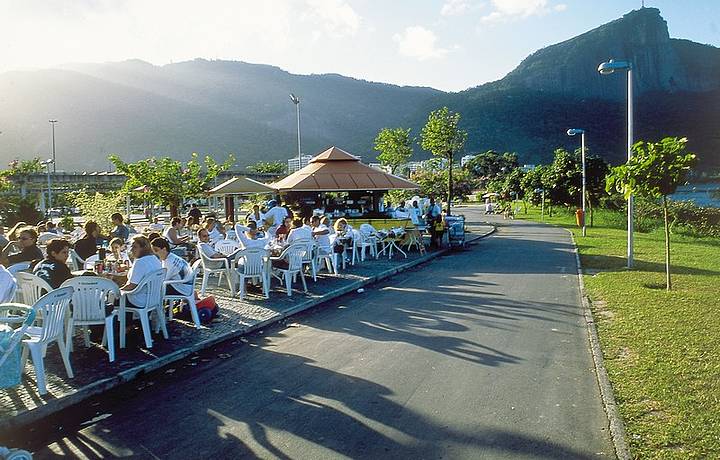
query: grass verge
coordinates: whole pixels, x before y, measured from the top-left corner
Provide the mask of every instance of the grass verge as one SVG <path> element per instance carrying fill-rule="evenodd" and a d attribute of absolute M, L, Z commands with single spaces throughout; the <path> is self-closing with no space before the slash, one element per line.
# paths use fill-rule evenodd
<path fill-rule="evenodd" d="M 584 281 L 591 300 L 606 365 L 627 433 L 627 440 L 634 458 L 720 458 L 720 239 L 671 235 L 673 291 L 666 293 L 664 279 L 664 238 L 662 230 L 635 234 L 635 270 L 626 270 L 626 233 L 622 213 L 599 211 L 595 213 L 595 226 L 587 229 L 587 236 L 583 238 L 574 221 L 574 216 L 563 212 L 551 217 L 545 216 L 545 222 L 565 227 L 574 232 L 585 274 Z M 531 209 L 527 215 L 519 214 L 516 218 L 541 220 L 539 210 Z"/>

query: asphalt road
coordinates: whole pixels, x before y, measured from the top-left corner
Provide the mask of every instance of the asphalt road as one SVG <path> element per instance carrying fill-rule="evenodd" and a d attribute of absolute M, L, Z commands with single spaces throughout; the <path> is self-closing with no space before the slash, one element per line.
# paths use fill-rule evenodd
<path fill-rule="evenodd" d="M 224 344 L 64 414 L 32 432 L 27 433 L 36 458 L 134 456 L 141 458 L 282 458 L 305 459 L 342 458 L 404 458 L 415 459 L 466 458 L 526 458 L 557 459 L 614 457 L 592 365 L 582 313 L 571 243 L 566 231 L 533 223 L 500 221 L 499 232 L 465 251 L 449 255 L 361 292 L 346 296 L 294 319 L 295 323 L 277 326 L 246 339 Z M 477 211 L 466 210 L 470 221 L 483 219 Z"/>

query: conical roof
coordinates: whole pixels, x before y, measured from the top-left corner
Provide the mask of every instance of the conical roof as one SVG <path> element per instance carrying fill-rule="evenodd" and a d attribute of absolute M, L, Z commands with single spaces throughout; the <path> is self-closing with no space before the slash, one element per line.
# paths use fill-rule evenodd
<path fill-rule="evenodd" d="M 355 156 L 337 147 L 333 146 L 317 155 L 311 160 L 307 166 L 281 180 L 269 185 L 282 192 L 292 191 L 296 192 L 305 191 L 319 192 L 324 191 L 360 191 L 403 189 L 418 189 L 419 185 L 402 178 L 364 164 Z"/>
<path fill-rule="evenodd" d="M 208 195 L 219 195 L 242 194 L 265 193 L 273 193 L 275 190 L 269 186 L 243 176 L 241 177 L 234 177 L 213 188 L 208 191 Z"/>

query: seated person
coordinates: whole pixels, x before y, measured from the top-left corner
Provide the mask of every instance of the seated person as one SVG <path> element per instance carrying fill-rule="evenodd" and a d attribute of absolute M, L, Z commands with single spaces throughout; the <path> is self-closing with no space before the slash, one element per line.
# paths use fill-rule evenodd
<path fill-rule="evenodd" d="M 327 225 L 321 223 L 321 220 L 319 216 L 313 216 L 311 219 L 312 234 L 316 241 L 317 241 L 318 247 L 322 253 L 327 254 L 332 252 L 332 245 L 330 239 L 330 231 Z"/>
<path fill-rule="evenodd" d="M 292 227 L 292 220 L 290 217 L 286 217 L 283 221 L 281 225 L 277 227 L 275 234 L 279 241 L 284 241 L 288 234 Z"/>
<path fill-rule="evenodd" d="M 200 251 L 204 255 L 206 259 L 225 259 L 232 264 L 241 248 L 227 256 L 215 250 L 210 241 L 209 234 L 206 228 L 202 228 L 197 233 L 199 242 L 197 248 L 198 253 L 197 257 L 200 258 Z"/>
<path fill-rule="evenodd" d="M 216 219 L 212 217 L 207 217 L 204 222 L 204 226 L 207 231 L 210 239 L 210 242 L 214 243 L 221 240 L 225 238 L 224 228 L 222 232 L 216 224 Z"/>
<path fill-rule="evenodd" d="M 84 226 L 85 236 L 77 241 L 75 244 L 74 249 L 78 256 L 84 260 L 88 259 L 92 255 L 96 254 L 97 252 L 98 239 L 100 235 L 100 228 L 96 222 L 92 221 L 87 221 Z"/>
<path fill-rule="evenodd" d="M 260 228 L 263 224 L 264 218 L 265 218 L 262 212 L 260 212 L 260 208 L 257 204 L 253 206 L 251 212 L 247 214 L 246 218 L 246 222 L 254 222 Z"/>
<path fill-rule="evenodd" d="M 162 267 L 166 269 L 166 281 L 184 280 L 188 277 L 192 270 L 188 262 L 184 259 L 170 252 L 170 245 L 165 238 L 157 238 L 151 241 L 152 249 L 156 256 L 160 259 Z M 192 296 L 194 288 L 192 281 L 182 283 L 176 283 L 166 286 L 166 295 Z"/>
<path fill-rule="evenodd" d="M 352 236 L 352 232 L 353 228 L 349 224 L 345 218 L 340 218 L 334 223 L 335 232 L 339 237 Z"/>
<path fill-rule="evenodd" d="M 109 242 L 110 252 L 107 257 L 110 259 L 117 261 L 123 261 L 130 260 L 126 250 L 125 249 L 125 243 L 122 239 L 118 238 L 114 238 Z"/>
<path fill-rule="evenodd" d="M 21 262 L 31 262 L 41 260 L 44 258 L 42 251 L 37 246 L 37 233 L 33 227 L 27 226 L 14 231 L 18 234 L 17 245 L 19 246 L 20 252 L 10 255 L 5 252 L 15 248 L 13 242 L 9 243 L 3 251 L 1 263 L 9 267 L 14 264 Z"/>
<path fill-rule="evenodd" d="M 172 247 L 182 245 L 186 245 L 190 239 L 190 236 L 180 236 L 180 232 L 182 228 L 182 222 L 181 218 L 177 217 L 173 217 L 171 221 L 171 225 L 166 229 L 163 236 L 170 243 Z"/>
<path fill-rule="evenodd" d="M 303 219 L 299 218 L 295 218 L 293 221 L 293 227 L 290 231 L 286 239 L 289 244 L 299 240 L 312 240 L 312 229 L 308 226 L 304 225 Z"/>
<path fill-rule="evenodd" d="M 160 222 L 160 218 L 156 216 L 153 220 L 153 224 L 152 222 L 148 227 L 149 230 L 153 232 L 162 232 L 164 229 L 164 224 Z"/>
<path fill-rule="evenodd" d="M 148 274 L 162 268 L 161 262 L 154 254 L 151 248 L 150 240 L 143 236 L 137 236 L 132 239 L 131 252 L 134 262 L 128 273 L 128 282 L 120 288 L 123 291 L 130 291 L 136 288 L 142 279 Z M 136 293 L 130 294 L 127 297 L 128 306 L 136 308 L 142 308 L 146 299 L 147 293 L 147 286 Z"/>
<path fill-rule="evenodd" d="M 69 253 L 70 243 L 62 239 L 57 238 L 50 241 L 47 245 L 47 257 L 37 264 L 33 270 L 34 274 L 46 281 L 53 289 L 57 289 L 65 281 L 73 277 L 69 267 L 67 265 L 67 261 Z"/>
<path fill-rule="evenodd" d="M 114 227 L 110 233 L 110 238 L 120 238 L 124 241 L 128 240 L 130 232 L 128 227 L 124 225 L 123 220 L 124 222 L 123 216 L 119 213 L 115 213 L 111 215 L 111 219 Z"/>
<path fill-rule="evenodd" d="M 265 249 L 270 239 L 270 235 L 268 231 L 263 238 L 258 238 L 257 224 L 254 222 L 250 222 L 245 226 L 238 224 L 235 227 L 236 232 L 239 240 L 245 248 L 258 248 Z"/>
<path fill-rule="evenodd" d="M 61 235 L 63 234 L 61 229 L 57 227 L 57 225 L 51 221 L 46 222 L 46 228 L 47 232 L 54 233 L 57 235 Z"/>

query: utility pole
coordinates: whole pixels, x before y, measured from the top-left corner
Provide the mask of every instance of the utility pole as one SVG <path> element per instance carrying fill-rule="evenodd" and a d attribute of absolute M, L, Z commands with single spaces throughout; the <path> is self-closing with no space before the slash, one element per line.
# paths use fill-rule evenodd
<path fill-rule="evenodd" d="M 52 150 L 53 170 L 53 174 L 57 173 L 56 172 L 56 158 L 55 137 L 55 124 L 59 121 L 56 119 L 50 119 L 49 122 L 51 124 L 52 130 Z"/>

